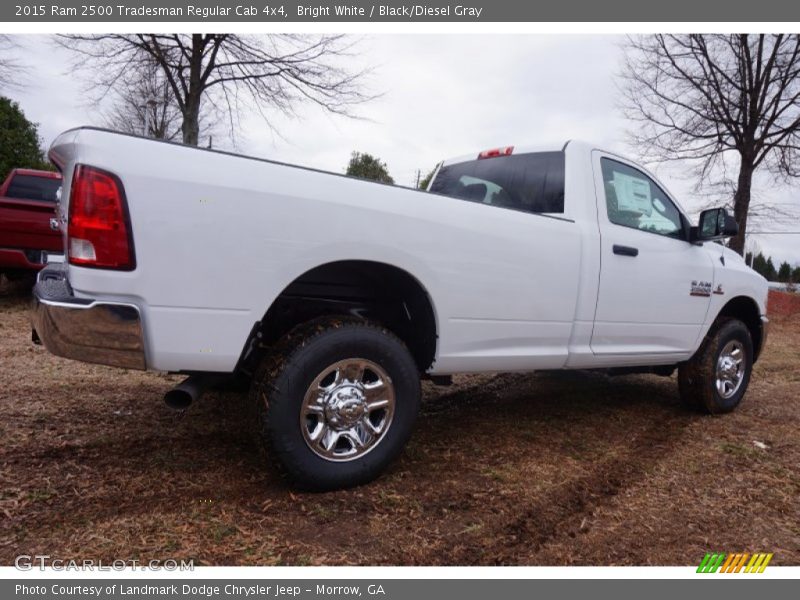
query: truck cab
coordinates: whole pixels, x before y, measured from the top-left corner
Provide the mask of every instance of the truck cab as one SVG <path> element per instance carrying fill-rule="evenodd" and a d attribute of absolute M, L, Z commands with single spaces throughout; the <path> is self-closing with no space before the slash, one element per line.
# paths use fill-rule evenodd
<path fill-rule="evenodd" d="M 570 321 L 569 341 L 564 346 L 566 368 L 604 368 L 677 364 L 690 358 L 727 302 L 740 296 L 737 302 L 746 305 L 757 354 L 764 338 L 766 281 L 743 262 L 742 258 L 719 243 L 724 235 L 701 239 L 686 212 L 654 174 L 626 158 L 581 141 L 569 141 L 562 148 L 520 147 L 506 146 L 444 161 L 437 169 L 427 190 L 469 201 L 570 223 L 552 243 L 547 257 L 531 257 L 531 261 L 557 261 L 562 270 L 543 282 L 535 295 L 546 297 L 551 308 L 561 301 L 561 319 Z M 573 280 L 577 287 L 573 296 L 565 293 L 559 287 Z M 570 239 L 570 229 L 580 230 L 579 239 Z M 537 232 L 549 226 L 539 225 Z"/>

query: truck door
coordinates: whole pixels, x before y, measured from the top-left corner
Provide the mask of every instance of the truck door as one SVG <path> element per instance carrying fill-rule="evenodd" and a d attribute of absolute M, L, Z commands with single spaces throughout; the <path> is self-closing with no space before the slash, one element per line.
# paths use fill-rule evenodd
<path fill-rule="evenodd" d="M 663 188 L 639 168 L 621 159 L 594 151 L 593 165 L 601 242 L 601 269 L 591 348 L 596 355 L 688 355 L 694 347 L 709 308 L 714 272 L 713 260 L 706 250 L 687 241 L 687 221 Z"/>

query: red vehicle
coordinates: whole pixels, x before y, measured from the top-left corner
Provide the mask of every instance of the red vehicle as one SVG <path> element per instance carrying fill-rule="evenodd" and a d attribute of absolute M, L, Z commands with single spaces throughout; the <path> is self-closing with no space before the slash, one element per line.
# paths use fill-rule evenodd
<path fill-rule="evenodd" d="M 56 212 L 58 193 L 62 182 L 60 173 L 26 169 L 13 169 L 0 187 L 0 272 L 12 279 L 36 272 L 44 266 L 49 254 L 63 255 L 63 244 Z"/>

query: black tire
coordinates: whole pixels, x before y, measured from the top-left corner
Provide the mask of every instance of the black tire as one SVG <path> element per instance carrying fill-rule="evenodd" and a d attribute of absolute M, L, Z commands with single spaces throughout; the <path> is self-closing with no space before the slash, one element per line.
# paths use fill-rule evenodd
<path fill-rule="evenodd" d="M 695 355 L 687 362 L 680 365 L 678 378 L 680 395 L 685 404 L 691 408 L 711 414 L 718 414 L 731 412 L 739 405 L 748 387 L 752 370 L 754 353 L 752 340 L 748 327 L 742 322 L 735 319 L 725 319 L 716 324 L 709 332 Z M 737 348 L 737 343 L 741 350 L 742 357 L 741 376 L 738 385 L 729 384 L 731 388 L 722 393 L 718 387 L 718 367 L 721 353 L 727 348 Z"/>
<path fill-rule="evenodd" d="M 25 287 L 33 287 L 36 281 L 37 273 L 36 271 L 24 270 L 10 270 L 3 273 L 8 281 L 15 284 L 18 284 Z"/>
<path fill-rule="evenodd" d="M 415 361 L 402 341 L 385 328 L 365 322 L 345 319 L 327 319 L 298 326 L 274 346 L 255 372 L 250 389 L 250 403 L 255 408 L 258 433 L 270 457 L 296 486 L 311 491 L 323 491 L 352 487 L 372 481 L 399 455 L 410 436 L 419 410 L 420 398 L 420 377 Z M 322 381 L 317 381 L 325 370 L 348 359 L 357 359 L 376 365 L 389 379 L 388 384 L 392 390 L 392 412 L 383 432 L 368 450 L 357 450 L 351 436 L 344 441 L 357 452 L 366 452 L 354 458 L 326 458 L 317 453 L 325 450 L 321 445 L 312 450 L 313 441 L 307 441 L 310 426 L 306 416 L 301 421 L 301 414 L 306 412 L 307 394 L 322 395 Z M 320 419 L 338 440 L 340 433 L 328 416 L 327 407 Z M 349 386 L 349 380 L 345 376 L 338 388 Z M 359 432 L 367 432 L 358 420 Z M 350 386 L 345 392 L 351 393 L 354 388 Z M 338 451 L 339 441 L 332 451 Z M 334 398 L 332 392 L 325 398 Z M 335 381 L 331 389 L 337 390 Z"/>

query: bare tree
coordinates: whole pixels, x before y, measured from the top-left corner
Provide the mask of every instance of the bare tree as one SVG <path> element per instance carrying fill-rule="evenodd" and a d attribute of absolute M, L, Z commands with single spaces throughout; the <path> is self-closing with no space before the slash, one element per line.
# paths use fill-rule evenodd
<path fill-rule="evenodd" d="M 0 86 L 7 87 L 19 87 L 19 78 L 23 72 L 23 69 L 19 62 L 13 56 L 18 47 L 18 45 L 10 35 L 0 34 Z"/>
<path fill-rule="evenodd" d="M 742 254 L 744 247 L 754 174 L 761 168 L 779 179 L 800 176 L 800 166 L 797 161 L 800 147 L 800 35 L 709 35 L 693 34 L 644 36 L 629 39 L 625 49 L 625 62 L 622 75 L 625 115 L 637 123 L 630 136 L 648 159 L 660 162 L 688 159 L 695 162 L 701 182 L 724 170 L 727 156 L 738 158 L 738 173 L 733 185 L 732 202 L 734 215 L 739 226 L 739 234 L 731 240 L 730 247 Z"/>
<path fill-rule="evenodd" d="M 110 107 L 105 111 L 104 120 L 108 127 L 119 131 L 172 141 L 181 138 L 182 116 L 171 87 L 157 63 L 150 61 L 127 73 L 110 92 L 113 96 Z"/>
<path fill-rule="evenodd" d="M 272 128 L 269 110 L 292 116 L 301 102 L 310 102 L 332 113 L 353 117 L 353 107 L 370 99 L 362 89 L 365 70 L 350 71 L 345 64 L 352 56 L 353 45 L 344 35 L 311 36 L 281 34 L 259 35 L 215 34 L 147 34 L 125 35 L 108 34 L 104 35 L 71 35 L 59 37 L 60 43 L 76 53 L 76 67 L 88 69 L 102 97 L 114 88 L 128 70 L 140 68 L 143 62 L 155 60 L 171 89 L 182 117 L 181 130 L 184 143 L 197 146 L 199 140 L 201 109 L 205 103 L 227 115 L 231 135 L 236 129 L 241 108 L 252 103 Z"/>

